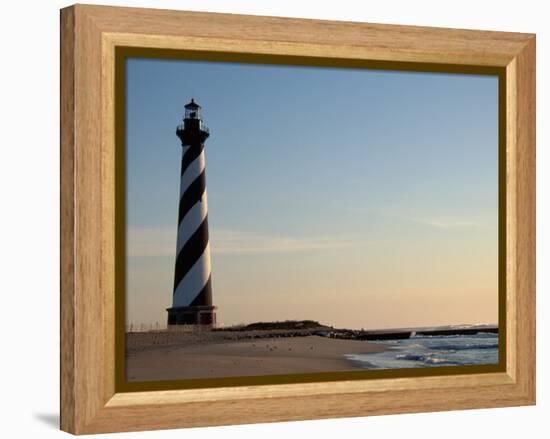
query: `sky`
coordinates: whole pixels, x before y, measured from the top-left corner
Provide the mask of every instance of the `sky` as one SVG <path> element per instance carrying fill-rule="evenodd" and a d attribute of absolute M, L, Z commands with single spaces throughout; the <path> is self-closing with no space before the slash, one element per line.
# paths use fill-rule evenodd
<path fill-rule="evenodd" d="M 193 97 L 202 107 L 203 120 L 211 132 L 205 148 L 214 306 L 218 306 L 218 322 L 223 325 L 290 319 L 310 319 L 338 327 L 373 329 L 470 323 L 496 323 L 498 314 L 498 78 L 494 76 L 206 62 L 131 58 L 127 60 L 126 105 L 127 324 L 164 324 L 171 305 L 175 259 L 181 147 L 174 128 L 182 121 L 185 104 Z"/>

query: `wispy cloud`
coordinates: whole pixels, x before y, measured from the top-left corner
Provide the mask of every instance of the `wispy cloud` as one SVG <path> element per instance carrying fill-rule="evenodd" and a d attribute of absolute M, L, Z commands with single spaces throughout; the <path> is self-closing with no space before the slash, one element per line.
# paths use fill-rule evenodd
<path fill-rule="evenodd" d="M 356 244 L 356 240 L 345 236 L 315 236 L 299 238 L 293 237 L 269 235 L 252 232 L 245 232 L 241 231 L 217 229 L 211 231 L 212 252 L 215 254 L 251 254 L 274 253 L 290 253 L 303 252 L 326 249 L 333 249 L 350 247 Z"/>
<path fill-rule="evenodd" d="M 449 229 L 468 228 L 479 227 L 481 224 L 477 221 L 469 220 L 437 218 L 410 218 L 411 221 L 428 226 L 435 228 L 442 229 Z"/>
<path fill-rule="evenodd" d="M 221 255 L 234 254 L 257 254 L 305 252 L 318 250 L 350 247 L 357 244 L 357 240 L 349 236 L 321 236 L 295 237 L 264 234 L 255 232 L 223 229 L 210 229 L 210 241 L 212 253 Z M 127 238 L 127 256 L 132 257 L 157 256 L 170 256 L 175 254 L 176 246 L 176 230 L 164 228 L 129 227 Z"/>
<path fill-rule="evenodd" d="M 127 233 L 127 256 L 132 257 L 157 256 L 166 256 L 175 255 L 176 249 L 176 228 L 146 227 L 129 227 Z"/>

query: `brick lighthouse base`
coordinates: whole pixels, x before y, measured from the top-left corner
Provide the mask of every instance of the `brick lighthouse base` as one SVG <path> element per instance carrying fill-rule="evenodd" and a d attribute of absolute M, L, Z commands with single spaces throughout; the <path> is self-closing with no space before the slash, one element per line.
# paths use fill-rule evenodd
<path fill-rule="evenodd" d="M 216 323 L 216 319 L 215 306 L 186 306 L 182 307 L 173 307 L 167 309 L 168 315 L 168 325 L 203 325 L 213 327 Z"/>

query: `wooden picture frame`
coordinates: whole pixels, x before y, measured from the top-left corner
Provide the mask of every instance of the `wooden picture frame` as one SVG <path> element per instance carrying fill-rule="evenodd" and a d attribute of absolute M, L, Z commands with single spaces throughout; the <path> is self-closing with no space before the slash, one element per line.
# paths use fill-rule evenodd
<path fill-rule="evenodd" d="M 76 434 L 296 420 L 535 404 L 535 35 L 527 34 L 279 18 L 82 5 L 77 5 L 61 10 L 61 429 Z M 502 79 L 500 96 L 505 105 L 499 128 L 505 147 L 505 160 L 500 162 L 504 183 L 499 190 L 505 209 L 501 225 L 505 230 L 505 280 L 504 297 L 506 306 L 500 322 L 505 333 L 503 370 L 455 375 L 410 376 L 269 384 L 121 392 L 115 365 L 117 339 L 125 335 L 116 330 L 115 317 L 117 309 L 115 263 L 116 211 L 115 180 L 117 138 L 120 130 L 115 130 L 116 52 L 120 47 L 213 53 L 228 57 L 238 53 L 246 56 L 315 58 L 330 66 L 331 61 L 378 68 L 386 66 L 403 70 L 447 71 L 454 66 L 463 69 L 492 69 Z"/>

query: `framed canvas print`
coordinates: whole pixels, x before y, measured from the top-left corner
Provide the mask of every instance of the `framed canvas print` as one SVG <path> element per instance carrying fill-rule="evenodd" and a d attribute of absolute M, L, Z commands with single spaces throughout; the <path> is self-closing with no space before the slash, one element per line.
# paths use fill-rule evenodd
<path fill-rule="evenodd" d="M 61 429 L 77 434 L 534 404 L 535 390 L 535 36 L 524 34 L 78 5 L 61 10 Z"/>

